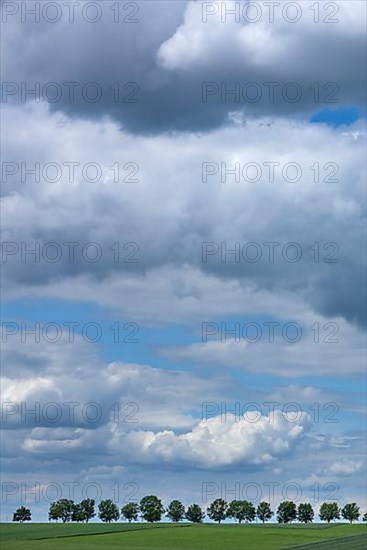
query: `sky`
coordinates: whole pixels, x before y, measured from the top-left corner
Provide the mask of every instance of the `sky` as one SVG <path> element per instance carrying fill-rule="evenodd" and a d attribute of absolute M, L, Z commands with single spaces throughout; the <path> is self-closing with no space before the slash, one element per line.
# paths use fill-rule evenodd
<path fill-rule="evenodd" d="M 9 521 L 18 505 L 30 506 L 34 520 L 46 521 L 50 503 L 59 498 L 111 498 L 120 505 L 155 493 L 167 504 L 175 498 L 205 507 L 216 498 L 269 501 L 274 511 L 281 500 L 311 502 L 316 512 L 323 501 L 356 502 L 365 513 L 366 370 L 365 217 L 366 140 L 365 3 L 361 1 L 317 2 L 208 2 L 197 0 L 108 1 L 80 2 L 2 2 L 2 379 L 2 521 Z"/>

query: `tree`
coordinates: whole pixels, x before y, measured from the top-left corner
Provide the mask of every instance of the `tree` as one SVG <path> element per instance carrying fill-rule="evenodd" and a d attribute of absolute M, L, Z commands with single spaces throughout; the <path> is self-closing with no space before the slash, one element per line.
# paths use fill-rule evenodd
<path fill-rule="evenodd" d="M 229 503 L 229 504 L 227 512 L 227 517 L 232 518 L 236 520 L 240 523 L 245 519 L 245 510 L 244 503 L 245 501 L 238 500 L 234 500 Z"/>
<path fill-rule="evenodd" d="M 321 506 L 319 512 L 319 516 L 322 521 L 327 521 L 329 524 L 331 520 L 337 519 L 340 519 L 340 511 L 336 502 L 328 503 L 324 502 Z"/>
<path fill-rule="evenodd" d="M 21 506 L 14 512 L 13 517 L 13 522 L 18 522 L 22 523 L 25 521 L 31 521 L 31 513 L 30 509 L 23 506 Z"/>
<path fill-rule="evenodd" d="M 59 508 L 57 502 L 54 502 L 50 504 L 48 516 L 49 521 L 53 520 L 58 521 L 58 520 L 60 517 L 59 512 Z"/>
<path fill-rule="evenodd" d="M 366 512 L 363 516 L 363 521 L 366 522 L 367 522 L 367 514 Z"/>
<path fill-rule="evenodd" d="M 227 517 L 235 519 L 240 523 L 244 520 L 251 522 L 254 521 L 256 515 L 256 511 L 252 503 L 248 501 L 244 500 L 243 501 L 239 500 L 234 500 L 229 503 L 227 513 Z"/>
<path fill-rule="evenodd" d="M 61 519 L 63 523 L 70 522 L 72 518 L 75 505 L 74 501 L 69 499 L 61 499 L 57 501 L 52 503 L 51 504 L 49 510 L 49 520 L 56 520 Z"/>
<path fill-rule="evenodd" d="M 83 509 L 80 503 L 78 504 L 74 504 L 71 521 L 74 522 L 83 522 L 85 519 Z"/>
<path fill-rule="evenodd" d="M 208 517 L 214 521 L 218 522 L 219 523 L 226 518 L 228 507 L 228 503 L 224 500 L 219 498 L 214 501 L 207 509 Z"/>
<path fill-rule="evenodd" d="M 178 522 L 185 518 L 185 508 L 183 504 L 179 501 L 177 500 L 173 500 L 169 505 L 167 509 L 166 514 L 169 519 L 174 522 Z"/>
<path fill-rule="evenodd" d="M 164 507 L 161 501 L 157 496 L 153 495 L 149 495 L 142 498 L 140 502 L 140 509 L 143 519 L 151 523 L 161 520 L 162 515 L 165 511 Z"/>
<path fill-rule="evenodd" d="M 251 522 L 255 520 L 256 514 L 256 510 L 254 506 L 251 502 L 245 500 L 243 503 L 245 515 L 245 521 L 247 522 Z"/>
<path fill-rule="evenodd" d="M 300 522 L 303 523 L 312 523 L 314 516 L 314 512 L 311 504 L 309 503 L 300 503 L 298 507 L 297 513 L 297 517 Z"/>
<path fill-rule="evenodd" d="M 120 515 L 118 506 L 110 499 L 105 499 L 107 500 L 102 500 L 98 506 L 99 512 L 98 517 L 104 522 L 109 523 L 112 521 L 117 521 Z"/>
<path fill-rule="evenodd" d="M 256 513 L 257 516 L 263 524 L 266 521 L 271 519 L 271 518 L 274 514 L 275 513 L 271 510 L 270 505 L 268 502 L 264 501 L 260 502 L 257 508 Z"/>
<path fill-rule="evenodd" d="M 88 523 L 89 520 L 95 516 L 94 505 L 95 507 L 95 500 L 90 498 L 82 500 L 79 504 L 74 504 L 72 514 L 71 521 L 76 522 L 84 522 Z"/>
<path fill-rule="evenodd" d="M 342 517 L 347 520 L 348 520 L 352 525 L 353 521 L 358 521 L 359 518 L 361 514 L 360 513 L 360 509 L 357 505 L 356 503 L 347 503 L 343 508 L 341 511 Z"/>
<path fill-rule="evenodd" d="M 121 515 L 130 523 L 133 519 L 135 522 L 138 518 L 139 511 L 139 507 L 138 503 L 132 502 L 130 502 L 125 505 L 121 510 Z"/>
<path fill-rule="evenodd" d="M 90 498 L 82 500 L 80 504 L 84 518 L 84 520 L 86 523 L 96 515 L 95 512 L 95 500 Z"/>
<path fill-rule="evenodd" d="M 277 511 L 277 517 L 278 523 L 282 523 L 286 524 L 291 522 L 296 519 L 297 515 L 297 509 L 295 503 L 292 501 L 284 501 L 279 504 Z"/>
<path fill-rule="evenodd" d="M 187 520 L 193 523 L 202 523 L 204 518 L 205 518 L 205 512 L 203 512 L 199 505 L 194 503 L 190 505 L 187 509 L 185 516 Z"/>

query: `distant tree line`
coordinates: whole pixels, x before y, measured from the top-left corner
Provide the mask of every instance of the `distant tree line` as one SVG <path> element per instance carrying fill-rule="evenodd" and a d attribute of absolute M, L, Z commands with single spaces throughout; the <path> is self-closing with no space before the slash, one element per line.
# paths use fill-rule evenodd
<path fill-rule="evenodd" d="M 123 506 L 120 510 L 116 503 L 109 499 L 101 501 L 98 505 L 98 516 L 101 521 L 107 523 L 117 521 L 121 518 L 129 522 L 136 521 L 140 518 L 150 523 L 161 521 L 163 515 L 167 516 L 171 521 L 176 523 L 185 520 L 197 524 L 201 524 L 206 516 L 219 524 L 226 519 L 232 519 L 240 523 L 244 522 L 251 523 L 257 519 L 264 523 L 272 518 L 274 514 L 269 503 L 264 501 L 259 503 L 256 509 L 252 502 L 245 500 L 235 500 L 228 502 L 220 498 L 215 500 L 207 507 L 206 512 L 196 502 L 186 508 L 179 500 L 173 500 L 166 509 L 161 501 L 156 495 L 149 495 L 142 498 L 139 503 L 135 502 L 130 502 Z M 76 522 L 87 522 L 96 516 L 95 507 L 95 500 L 87 498 L 78 503 L 68 499 L 61 499 L 50 504 L 48 517 L 49 521 Z M 314 511 L 311 503 L 301 503 L 297 506 L 293 501 L 284 501 L 279 504 L 276 513 L 278 523 L 287 524 L 297 520 L 302 523 L 312 523 L 314 519 Z M 352 523 L 358 520 L 361 514 L 360 509 L 356 503 L 347 503 L 343 508 L 339 508 L 336 502 L 324 502 L 321 506 L 318 513 L 320 520 L 328 522 L 342 518 Z M 13 515 L 13 521 L 22 522 L 31 520 L 31 510 L 21 505 Z M 367 512 L 363 516 L 363 521 L 367 521 Z"/>

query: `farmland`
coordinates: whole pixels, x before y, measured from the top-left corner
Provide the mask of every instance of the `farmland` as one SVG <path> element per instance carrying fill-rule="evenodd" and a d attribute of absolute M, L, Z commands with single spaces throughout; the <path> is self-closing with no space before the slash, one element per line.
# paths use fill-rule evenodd
<path fill-rule="evenodd" d="M 106 524 L 91 523 L 87 524 L 1 524 L 1 541 L 3 550 L 103 550 L 107 549 L 142 550 L 256 550 L 277 550 L 298 548 L 296 550 L 342 550 L 346 549 L 365 550 L 367 537 L 366 525 L 328 524 L 298 525 L 300 524 L 284 525 L 271 524 L 263 525 L 235 525 L 231 524 L 217 525 L 212 524 L 194 525 L 187 523 L 176 525 L 166 523 L 154 524 L 138 523 L 126 524 L 122 523 Z"/>

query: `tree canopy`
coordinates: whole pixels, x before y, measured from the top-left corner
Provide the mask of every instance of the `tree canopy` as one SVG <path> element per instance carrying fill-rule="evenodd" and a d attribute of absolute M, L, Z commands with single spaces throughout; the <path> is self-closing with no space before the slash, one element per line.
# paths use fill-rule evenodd
<path fill-rule="evenodd" d="M 25 521 L 31 521 L 31 513 L 30 509 L 25 507 L 26 506 L 21 506 L 14 512 L 12 521 L 14 522 L 18 522 L 22 523 Z"/>

